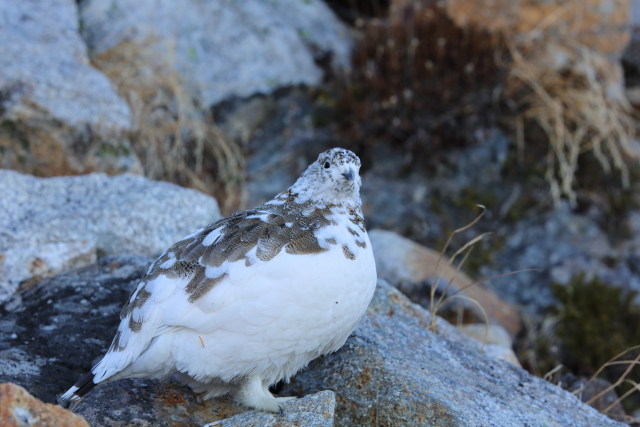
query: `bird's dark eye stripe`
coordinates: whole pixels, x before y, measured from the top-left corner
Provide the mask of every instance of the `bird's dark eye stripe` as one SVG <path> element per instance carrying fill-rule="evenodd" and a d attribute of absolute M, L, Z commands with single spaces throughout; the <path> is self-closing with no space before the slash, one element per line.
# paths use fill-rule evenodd
<path fill-rule="evenodd" d="M 324 168 L 328 169 L 329 167 L 330 169 L 330 161 L 329 163 L 328 161 L 324 163 Z"/>

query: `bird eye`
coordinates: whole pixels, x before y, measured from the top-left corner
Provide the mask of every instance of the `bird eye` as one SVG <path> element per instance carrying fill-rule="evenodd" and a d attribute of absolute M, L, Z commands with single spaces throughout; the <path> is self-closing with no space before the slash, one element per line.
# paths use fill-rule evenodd
<path fill-rule="evenodd" d="M 330 168 L 330 161 L 329 163 L 328 161 L 324 163 L 324 168 L 326 169 Z"/>

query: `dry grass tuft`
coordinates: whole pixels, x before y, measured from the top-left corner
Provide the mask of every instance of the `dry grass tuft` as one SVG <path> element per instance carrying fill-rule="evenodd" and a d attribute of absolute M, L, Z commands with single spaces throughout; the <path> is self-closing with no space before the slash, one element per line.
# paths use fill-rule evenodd
<path fill-rule="evenodd" d="M 13 169 L 21 172 L 43 177 L 80 175 L 97 171 L 113 174 L 126 172 L 139 173 L 141 169 L 136 156 L 132 156 L 130 147 L 127 141 L 120 141 L 97 136 L 88 127 L 82 130 L 74 129 L 57 122 L 52 123 L 45 120 L 35 121 L 18 119 L 14 121 L 5 120 L 0 123 L 0 168 Z"/>
<path fill-rule="evenodd" d="M 170 181 L 183 186 L 194 188 L 217 197 L 224 212 L 230 212 L 242 204 L 244 197 L 244 161 L 240 148 L 225 138 L 181 79 L 174 67 L 161 63 L 157 58 L 163 56 L 158 54 L 156 45 L 150 41 L 145 44 L 126 42 L 92 58 L 96 67 L 103 71 L 117 87 L 119 92 L 127 101 L 132 111 L 133 123 L 132 145 L 134 150 L 141 160 L 146 175 L 151 178 Z M 171 58 L 171 52 L 163 52 L 167 57 Z"/>
<path fill-rule="evenodd" d="M 626 349 L 614 357 L 601 366 L 584 385 L 573 393 L 579 396 L 585 388 L 609 368 L 615 368 L 617 372 L 622 367 L 625 369 L 611 385 L 589 399 L 585 403 L 591 405 L 596 402 L 605 395 L 613 390 L 620 389 L 621 386 L 626 386 L 626 390 L 613 402 L 600 411 L 603 413 L 612 416 L 611 411 L 628 398 L 634 394 L 640 393 L 640 384 L 629 377 L 635 368 L 640 365 L 640 345 Z M 640 423 L 640 419 L 629 416 L 624 416 L 620 421 L 631 424 L 636 424 Z M 614 418 L 620 418 L 615 415 Z"/>
<path fill-rule="evenodd" d="M 518 49 L 512 45 L 510 49 L 513 62 L 507 79 L 506 98 L 514 102 L 517 113 L 515 119 L 516 139 L 521 152 L 526 145 L 537 144 L 534 140 L 541 132 L 549 147 L 544 161 L 546 165 L 546 178 L 550 185 L 552 198 L 557 201 L 565 197 L 575 204 L 576 198 L 576 174 L 580 157 L 586 153 L 591 153 L 598 161 L 604 172 L 609 173 L 614 169 L 620 173 L 624 186 L 629 184 L 629 166 L 632 161 L 637 162 L 640 155 L 631 145 L 634 132 L 634 124 L 630 113 L 631 109 L 623 91 L 621 68 L 601 55 L 583 46 L 547 44 L 542 48 Z"/>
<path fill-rule="evenodd" d="M 434 268 L 434 273 L 432 276 L 437 278 L 431 283 L 430 290 L 430 302 L 429 306 L 430 318 L 430 328 L 432 332 L 436 332 L 437 326 L 437 313 L 447 304 L 456 299 L 462 299 L 472 304 L 479 309 L 482 315 L 488 331 L 489 318 L 485 310 L 476 300 L 460 294 L 463 290 L 480 282 L 475 282 L 452 293 L 449 292 L 457 276 L 446 278 L 447 282 L 439 296 L 436 295 L 443 277 L 439 274 L 441 262 L 450 246 L 454 237 L 458 234 L 464 232 L 472 227 L 484 216 L 486 209 L 484 206 L 478 205 L 481 209 L 481 213 L 472 221 L 468 224 L 453 231 L 449 236 L 445 244 L 440 252 L 440 256 Z M 476 243 L 482 240 L 489 233 L 484 233 L 468 241 L 449 258 L 448 257 L 447 263 L 454 268 L 455 274 L 458 274 L 466 261 Z M 462 258 L 457 264 L 456 261 L 460 255 Z"/>
<path fill-rule="evenodd" d="M 533 269 L 517 270 L 481 279 L 459 286 L 454 284 L 459 283 L 458 276 L 472 252 L 476 244 L 482 241 L 489 233 L 483 233 L 474 237 L 467 241 L 449 257 L 445 256 L 456 236 L 467 231 L 477 224 L 487 211 L 483 205 L 475 205 L 482 210 L 470 223 L 456 229 L 450 233 L 446 242 L 441 250 L 432 275 L 436 279 L 431 281 L 430 288 L 429 308 L 430 314 L 430 329 L 435 333 L 437 325 L 437 315 L 443 308 L 457 300 L 461 300 L 477 308 L 487 329 L 490 321 L 486 311 L 479 301 L 469 296 L 461 294 L 466 290 L 494 279 L 500 278 L 527 271 L 534 271 Z M 464 313 L 458 313 L 458 324 L 462 323 Z M 446 268 L 441 267 L 444 259 L 446 263 Z M 442 274 L 446 271 L 451 273 Z M 442 277 L 447 275 L 450 277 Z"/>
<path fill-rule="evenodd" d="M 72 156 L 61 137 L 50 132 L 44 132 L 39 129 L 30 127 L 26 124 L 13 122 L 3 122 L 0 127 L 0 168 L 12 169 L 38 176 L 49 176 L 74 175 L 83 172 L 73 167 Z"/>

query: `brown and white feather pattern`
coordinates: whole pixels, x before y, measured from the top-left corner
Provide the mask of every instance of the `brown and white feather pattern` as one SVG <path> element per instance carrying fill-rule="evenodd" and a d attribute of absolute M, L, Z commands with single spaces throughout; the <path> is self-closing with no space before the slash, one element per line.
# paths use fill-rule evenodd
<path fill-rule="evenodd" d="M 269 384 L 291 375 L 315 357 L 339 348 L 364 312 L 375 287 L 375 265 L 362 214 L 360 198 L 359 159 L 348 150 L 332 149 L 322 154 L 290 188 L 262 206 L 227 217 L 197 231 L 174 244 L 153 263 L 121 312 L 121 321 L 109 351 L 92 370 L 94 384 L 126 377 L 161 377 L 177 372 L 189 379 L 190 385 L 211 383 L 211 389 L 219 390 L 222 384 L 236 384 L 243 378 L 258 378 Z M 73 400 L 80 385 L 76 384 L 62 399 Z M 333 327 L 325 322 L 338 322 Z M 255 407 L 263 405 L 246 403 Z"/>
<path fill-rule="evenodd" d="M 340 245 L 346 259 L 356 260 L 353 250 L 354 245 L 363 248 L 367 248 L 367 243 L 363 237 L 366 233 L 360 205 L 348 208 L 342 205 L 305 203 L 297 204 L 293 193 L 289 191 L 278 196 L 274 201 L 251 210 L 244 211 L 218 221 L 181 240 L 172 246 L 151 265 L 147 274 L 133 293 L 129 303 L 121 311 L 120 319 L 129 319 L 127 325 L 134 333 L 141 329 L 141 319 L 135 319 L 132 315 L 134 309 L 143 307 L 151 295 L 146 289 L 146 284 L 161 275 L 171 278 L 189 278 L 185 290 L 191 303 L 195 302 L 222 280 L 227 273 L 224 264 L 244 260 L 246 266 L 250 266 L 258 260 L 267 262 L 283 250 L 292 255 L 313 254 L 328 250 L 331 245 Z M 111 349 L 119 351 L 124 350 L 114 338 Z M 348 222 L 339 224 L 340 218 L 347 218 Z M 336 232 L 326 232 L 330 225 Z M 341 233 L 335 230 L 339 226 L 345 230 Z"/>

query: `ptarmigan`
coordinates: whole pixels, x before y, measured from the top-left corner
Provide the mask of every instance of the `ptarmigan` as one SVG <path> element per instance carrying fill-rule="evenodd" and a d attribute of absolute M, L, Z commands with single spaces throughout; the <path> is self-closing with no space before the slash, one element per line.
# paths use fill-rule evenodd
<path fill-rule="evenodd" d="M 268 387 L 282 379 L 287 380 L 316 357 L 339 350 L 366 310 L 376 286 L 376 269 L 370 242 L 364 225 L 360 196 L 359 158 L 349 150 L 334 148 L 319 155 L 290 188 L 262 206 L 222 219 L 184 238 L 172 246 L 152 264 L 121 312 L 121 321 L 109 350 L 88 374 L 61 396 L 61 404 L 75 403 L 97 384 L 125 378 L 161 378 L 174 375 L 208 399 L 231 391 L 239 403 L 259 410 L 278 411 L 289 397 L 273 397 Z"/>

